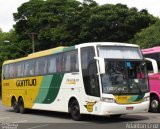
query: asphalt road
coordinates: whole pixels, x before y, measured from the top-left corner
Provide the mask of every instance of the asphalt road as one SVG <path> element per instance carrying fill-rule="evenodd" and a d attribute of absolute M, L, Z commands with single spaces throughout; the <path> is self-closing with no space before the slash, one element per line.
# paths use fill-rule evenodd
<path fill-rule="evenodd" d="M 160 113 L 144 113 L 136 114 L 124 115 L 119 118 L 115 119 L 112 119 L 108 117 L 90 116 L 85 116 L 85 117 L 84 121 L 73 121 L 68 113 L 61 113 L 45 111 L 31 110 L 29 110 L 26 114 L 14 113 L 12 109 L 13 108 L 3 107 L 0 100 L 0 129 L 51 129 L 98 129 L 96 128 L 101 129 L 101 128 L 106 129 L 123 129 L 128 128 L 133 129 L 137 128 L 144 129 L 160 128 Z"/>

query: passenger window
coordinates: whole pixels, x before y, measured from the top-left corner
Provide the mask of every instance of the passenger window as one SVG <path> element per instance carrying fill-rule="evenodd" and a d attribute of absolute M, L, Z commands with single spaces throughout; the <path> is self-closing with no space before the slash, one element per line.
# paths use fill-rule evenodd
<path fill-rule="evenodd" d="M 16 64 L 17 74 L 16 76 L 19 77 L 23 77 L 24 64 L 25 63 L 20 62 Z"/>
<path fill-rule="evenodd" d="M 44 57 L 36 59 L 35 70 L 35 75 L 42 75 L 47 74 L 47 57 Z"/>
<path fill-rule="evenodd" d="M 68 52 L 64 53 L 63 59 L 63 63 L 64 67 L 63 65 L 63 70 L 67 72 L 74 72 L 78 71 L 78 51 L 71 51 L 73 52 Z"/>
<path fill-rule="evenodd" d="M 151 73 L 153 73 L 153 69 L 152 62 L 150 61 L 146 61 L 146 64 L 149 75 Z"/>
<path fill-rule="evenodd" d="M 56 72 L 62 72 L 62 55 L 58 55 L 57 57 L 56 55 Z"/>
<path fill-rule="evenodd" d="M 50 56 L 48 59 L 48 71 L 49 75 L 51 73 L 61 72 L 62 70 L 62 55 L 57 55 L 55 56 Z"/>
<path fill-rule="evenodd" d="M 9 77 L 9 65 L 4 65 L 3 68 L 3 79 L 8 79 Z"/>
<path fill-rule="evenodd" d="M 33 60 L 27 60 L 29 61 L 25 61 L 24 75 L 25 76 L 33 76 L 35 71 L 34 64 L 35 64 Z"/>
<path fill-rule="evenodd" d="M 9 73 L 9 78 L 13 78 L 16 77 L 16 68 L 15 64 L 10 64 Z"/>
<path fill-rule="evenodd" d="M 55 56 L 51 56 L 50 58 L 49 56 L 48 63 L 48 73 L 55 73 L 56 71 L 56 60 Z"/>

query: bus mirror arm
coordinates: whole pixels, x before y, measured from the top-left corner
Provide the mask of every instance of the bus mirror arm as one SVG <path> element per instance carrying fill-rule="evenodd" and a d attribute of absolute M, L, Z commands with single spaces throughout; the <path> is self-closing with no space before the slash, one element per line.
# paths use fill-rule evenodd
<path fill-rule="evenodd" d="M 154 74 L 157 74 L 158 72 L 158 65 L 156 61 L 156 60 L 149 58 L 145 58 L 145 60 L 150 61 L 152 64 L 152 66 Z"/>
<path fill-rule="evenodd" d="M 98 75 L 101 74 L 105 74 L 105 63 L 104 58 L 98 57 L 94 57 L 94 59 L 99 61 L 99 70 Z"/>

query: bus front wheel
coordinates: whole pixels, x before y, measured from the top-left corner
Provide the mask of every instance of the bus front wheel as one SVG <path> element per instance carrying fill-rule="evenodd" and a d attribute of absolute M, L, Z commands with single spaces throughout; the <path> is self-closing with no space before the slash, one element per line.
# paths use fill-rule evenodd
<path fill-rule="evenodd" d="M 71 112 L 72 119 L 77 121 L 81 120 L 80 108 L 77 100 L 73 100 L 71 104 L 71 109 L 70 114 Z"/>
<path fill-rule="evenodd" d="M 153 96 L 151 97 L 150 106 L 150 110 L 149 108 L 150 112 L 151 112 L 155 113 L 160 112 L 160 105 L 159 98 L 157 96 Z"/>

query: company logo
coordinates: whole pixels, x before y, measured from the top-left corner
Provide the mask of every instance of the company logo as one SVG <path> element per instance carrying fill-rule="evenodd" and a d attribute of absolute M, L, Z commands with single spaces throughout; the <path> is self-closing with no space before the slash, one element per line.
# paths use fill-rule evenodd
<path fill-rule="evenodd" d="M 95 102 L 87 102 L 87 104 L 83 106 L 87 107 L 86 108 L 88 112 L 93 112 L 93 106 L 97 103 Z"/>
<path fill-rule="evenodd" d="M 26 86 L 36 86 L 37 82 L 36 79 L 26 79 L 24 80 L 18 80 L 16 81 L 16 85 L 17 87 Z"/>

